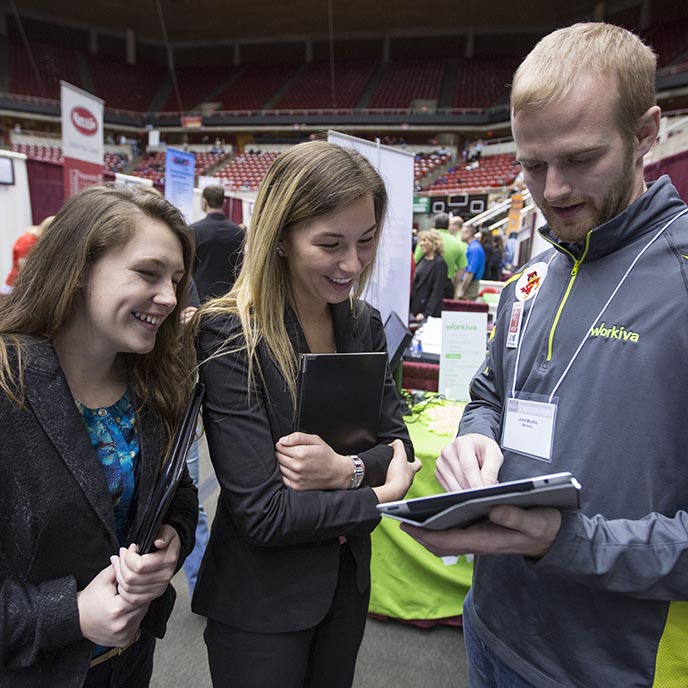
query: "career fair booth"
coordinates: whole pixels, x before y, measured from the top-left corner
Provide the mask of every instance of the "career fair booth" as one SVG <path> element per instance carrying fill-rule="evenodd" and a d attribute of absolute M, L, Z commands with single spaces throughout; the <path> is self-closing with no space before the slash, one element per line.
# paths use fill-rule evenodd
<path fill-rule="evenodd" d="M 441 623 L 459 624 L 465 596 L 471 584 L 472 563 L 464 556 L 449 561 L 435 556 L 401 530 L 397 521 L 384 517 L 372 534 L 372 584 L 369 611 L 375 615 L 410 621 L 422 625 Z M 427 398 L 415 404 L 411 413 L 404 417 L 417 456 L 423 464 L 423 468 L 416 476 L 407 498 L 421 497 L 444 492 L 434 476 L 435 462 L 441 451 L 454 438 L 464 403 L 442 399 L 438 394 L 430 394 Z"/>
<path fill-rule="evenodd" d="M 442 449 L 454 439 L 468 394 L 469 381 L 484 360 L 487 326 L 487 304 L 482 304 L 447 302 L 441 318 L 430 318 L 416 336 L 419 342 L 404 354 L 402 384 L 409 409 L 404 419 L 418 458 L 424 464 L 407 495 L 408 499 L 438 494 L 444 491 L 435 477 L 435 463 Z M 464 600 L 472 581 L 472 557 L 436 557 L 400 529 L 398 521 L 384 518 L 372 535 L 372 585 L 369 611 L 374 615 L 408 621 L 424 626 L 440 623 L 460 624 Z M 396 344 L 392 335 L 387 337 L 392 361 Z"/>

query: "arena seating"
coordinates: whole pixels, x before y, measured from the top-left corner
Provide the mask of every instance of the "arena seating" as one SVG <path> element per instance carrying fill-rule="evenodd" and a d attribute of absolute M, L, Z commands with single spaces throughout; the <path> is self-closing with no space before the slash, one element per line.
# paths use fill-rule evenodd
<path fill-rule="evenodd" d="M 658 56 L 658 67 L 663 67 L 672 63 L 676 58 L 688 56 L 688 20 L 660 23 L 644 38 L 654 49 Z"/>
<path fill-rule="evenodd" d="M 94 58 L 90 58 L 89 63 L 95 89 L 95 94 L 104 100 L 107 108 L 139 112 L 145 112 L 149 110 L 153 97 L 161 85 L 166 70 L 161 66 L 155 66 L 140 64 L 135 66 L 117 62 Z"/>
<path fill-rule="evenodd" d="M 268 168 L 280 153 L 276 151 L 249 153 L 241 154 L 213 173 L 213 177 L 218 177 L 227 190 L 248 190 L 253 191 L 257 190 Z"/>
<path fill-rule="evenodd" d="M 248 67 L 219 94 L 215 100 L 221 102 L 221 109 L 237 111 L 244 110 L 262 110 L 281 86 L 296 73 L 299 65 L 291 64 L 279 64 L 277 65 L 260 65 Z"/>
<path fill-rule="evenodd" d="M 137 164 L 131 174 L 140 177 L 147 179 L 151 179 L 156 185 L 164 182 L 165 170 L 165 152 L 155 152 L 148 155 Z"/>
<path fill-rule="evenodd" d="M 416 182 L 422 183 L 423 179 L 437 168 L 448 163 L 451 159 L 451 155 L 446 152 L 434 152 L 432 153 L 419 153 L 415 155 L 414 162 L 414 178 Z"/>
<path fill-rule="evenodd" d="M 408 109 L 414 100 L 438 100 L 440 91 L 445 63 L 443 59 L 430 59 L 426 60 L 414 60 L 390 62 L 385 68 L 378 87 L 370 100 L 369 107 L 375 109 Z"/>
<path fill-rule="evenodd" d="M 62 148 L 58 146 L 36 145 L 30 144 L 12 144 L 12 150 L 26 155 L 30 159 L 59 164 L 63 164 L 64 161 Z M 113 172 L 122 172 L 128 160 L 128 155 L 118 152 L 106 152 L 104 155 L 104 171 Z"/>
<path fill-rule="evenodd" d="M 201 67 L 196 66 L 176 69 L 175 73 L 181 99 L 182 109 L 188 111 L 193 110 L 236 71 L 236 69 L 225 65 L 210 65 Z M 173 87 L 162 111 L 178 111 L 180 107 Z"/>
<path fill-rule="evenodd" d="M 60 79 L 64 80 L 76 86 L 81 86 L 81 80 L 78 69 L 76 52 L 60 46 L 36 42 L 31 43 L 32 52 L 41 80 L 37 79 L 23 44 L 17 40 L 9 40 L 10 77 L 9 84 L 10 92 L 25 95 L 42 98 L 48 98 L 56 100 L 60 98 Z"/>
<path fill-rule="evenodd" d="M 8 90 L 18 95 L 59 100 L 59 79 L 89 89 L 80 76 L 79 59 L 97 95 L 105 100 L 105 108 L 147 113 L 154 98 L 169 79 L 165 65 L 128 64 L 89 55 L 85 52 L 36 41 L 29 43 L 40 77 L 36 76 L 23 44 L 16 36 L 7 40 L 9 64 Z M 220 65 L 176 69 L 182 108 L 188 111 L 196 107 L 223 85 L 232 74 L 238 74 L 220 93 L 211 97 L 226 111 L 288 110 L 329 109 L 333 108 L 329 62 L 310 63 L 282 63 L 235 67 Z M 456 109 L 481 109 L 505 100 L 508 94 L 508 84 L 517 62 L 516 58 L 477 58 L 427 58 L 411 60 L 393 60 L 383 67 L 379 82 L 366 105 L 371 109 L 406 110 L 417 100 L 439 100 L 444 77 L 456 69 L 455 85 L 446 105 Z M 357 106 L 379 64 L 370 60 L 344 61 L 335 63 L 336 110 L 350 110 Z M 687 57 L 688 20 L 659 23 L 644 37 L 659 53 L 659 66 L 665 66 Z M 179 112 L 176 93 L 172 89 L 161 110 Z M 285 84 L 289 84 L 285 93 L 279 94 Z M 301 70 L 292 84 L 288 82 Z"/>
<path fill-rule="evenodd" d="M 166 154 L 163 150 L 149 154 L 139 162 L 131 174 L 137 176 L 147 179 L 151 179 L 155 184 L 160 184 L 164 183 L 165 173 L 165 164 Z M 211 169 L 222 162 L 229 157 L 229 154 L 223 153 L 217 153 L 195 152 L 195 175 L 203 175 Z"/>
<path fill-rule="evenodd" d="M 448 171 L 446 175 L 432 182 L 429 188 L 433 191 L 447 191 L 492 188 L 507 186 L 513 182 L 518 173 L 514 154 L 501 154 L 492 156 L 483 156 L 478 167 L 470 163 L 462 163 Z"/>
<path fill-rule="evenodd" d="M 310 64 L 278 102 L 275 106 L 276 109 L 351 109 L 355 108 L 375 68 L 375 63 L 369 62 L 338 62 L 335 67 L 335 98 L 334 103 L 332 97 L 330 64 L 326 62 Z"/>
<path fill-rule="evenodd" d="M 494 59 L 482 58 L 468 59 L 464 58 L 455 60 L 457 67 L 456 81 L 452 98 L 452 107 L 456 109 L 465 108 L 484 108 L 489 107 L 508 97 L 509 90 L 508 86 L 516 66 L 515 61 L 510 59 Z"/>

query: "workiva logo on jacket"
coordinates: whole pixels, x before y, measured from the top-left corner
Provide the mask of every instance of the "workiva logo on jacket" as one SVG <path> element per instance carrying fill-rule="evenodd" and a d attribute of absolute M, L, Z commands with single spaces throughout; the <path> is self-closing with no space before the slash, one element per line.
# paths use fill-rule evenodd
<path fill-rule="evenodd" d="M 82 134 L 86 136 L 92 136 L 96 134 L 98 130 L 98 123 L 96 117 L 87 109 L 83 107 L 74 107 L 70 113 L 71 120 L 76 129 Z"/>
<path fill-rule="evenodd" d="M 609 339 L 614 339 L 633 342 L 636 343 L 639 341 L 639 334 L 635 332 L 626 329 L 625 326 L 611 325 L 607 325 L 603 322 L 598 326 L 593 326 L 590 331 L 590 337 L 601 337 Z"/>

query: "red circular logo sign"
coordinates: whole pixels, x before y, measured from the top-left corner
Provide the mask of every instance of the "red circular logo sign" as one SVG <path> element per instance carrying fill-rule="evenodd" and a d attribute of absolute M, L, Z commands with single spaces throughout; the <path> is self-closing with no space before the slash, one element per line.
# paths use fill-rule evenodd
<path fill-rule="evenodd" d="M 76 129 L 82 134 L 86 136 L 92 136 L 96 134 L 98 130 L 98 123 L 96 117 L 87 109 L 83 107 L 74 107 L 71 112 L 71 120 Z"/>

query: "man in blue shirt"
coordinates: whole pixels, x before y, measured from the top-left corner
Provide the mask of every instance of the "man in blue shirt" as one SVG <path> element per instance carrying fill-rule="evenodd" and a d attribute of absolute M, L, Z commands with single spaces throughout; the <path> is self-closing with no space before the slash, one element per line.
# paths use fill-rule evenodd
<path fill-rule="evenodd" d="M 484 250 L 476 235 L 476 230 L 472 227 L 464 224 L 461 231 L 462 240 L 467 243 L 468 247 L 466 252 L 467 264 L 462 280 L 458 285 L 456 295 L 457 299 L 470 300 L 477 300 L 481 280 L 485 270 L 486 259 Z"/>

